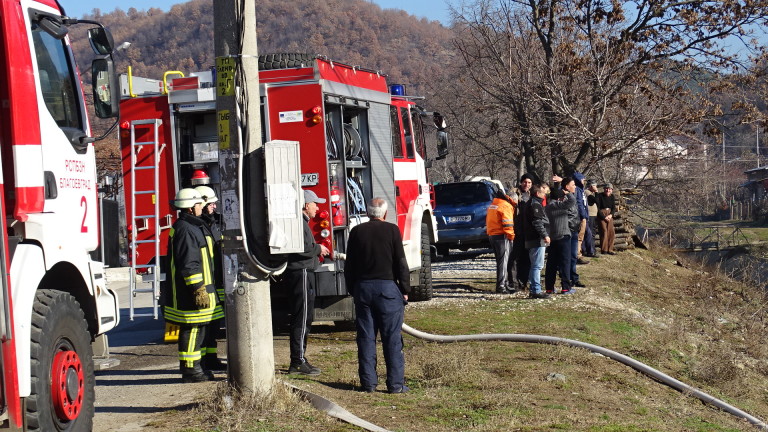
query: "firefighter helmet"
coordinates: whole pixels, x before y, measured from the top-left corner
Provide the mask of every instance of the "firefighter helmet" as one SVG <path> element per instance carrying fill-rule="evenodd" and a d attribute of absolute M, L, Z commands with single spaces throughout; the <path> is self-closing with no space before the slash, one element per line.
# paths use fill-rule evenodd
<path fill-rule="evenodd" d="M 205 201 L 197 190 L 190 188 L 183 188 L 177 192 L 175 199 L 172 203 L 176 208 L 181 209 L 186 209 L 194 207 L 197 204 L 204 204 Z"/>
<path fill-rule="evenodd" d="M 204 204 L 208 204 L 213 203 L 219 201 L 214 190 L 208 186 L 202 185 L 194 188 L 202 197 L 205 201 Z"/>

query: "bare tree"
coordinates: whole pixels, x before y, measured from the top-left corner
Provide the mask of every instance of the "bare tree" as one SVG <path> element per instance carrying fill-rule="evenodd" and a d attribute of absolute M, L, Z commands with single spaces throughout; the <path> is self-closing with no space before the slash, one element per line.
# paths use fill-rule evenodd
<path fill-rule="evenodd" d="M 552 171 L 560 173 L 589 172 L 601 161 L 636 151 L 642 143 L 665 137 L 675 131 L 683 130 L 714 110 L 705 100 L 706 83 L 697 83 L 704 67 L 719 68 L 736 64 L 737 59 L 727 53 L 720 42 L 729 35 L 746 41 L 755 26 L 763 22 L 768 11 L 768 1 L 759 1 L 573 0 L 478 0 L 454 12 L 455 43 L 472 84 L 489 96 L 486 108 L 500 112 L 499 117 L 510 123 L 504 126 L 517 141 L 503 144 L 517 147 L 524 157 L 527 171 L 545 172 L 542 161 L 548 159 Z"/>

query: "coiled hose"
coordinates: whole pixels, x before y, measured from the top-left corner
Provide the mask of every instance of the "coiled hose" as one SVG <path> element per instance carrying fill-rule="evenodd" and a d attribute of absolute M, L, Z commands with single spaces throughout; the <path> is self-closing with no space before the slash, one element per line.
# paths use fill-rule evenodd
<path fill-rule="evenodd" d="M 573 340 L 550 336 L 519 334 L 484 334 L 447 336 L 430 334 L 414 329 L 404 323 L 401 328 L 406 334 L 428 341 L 443 343 L 465 341 L 500 341 L 519 342 L 561 345 L 584 348 L 592 352 L 600 354 L 629 366 L 679 391 L 691 394 L 706 403 L 719 408 L 733 415 L 744 419 L 760 429 L 768 431 L 768 424 L 757 418 L 731 405 L 708 394 L 671 377 L 645 364 L 612 350 L 591 344 Z"/>

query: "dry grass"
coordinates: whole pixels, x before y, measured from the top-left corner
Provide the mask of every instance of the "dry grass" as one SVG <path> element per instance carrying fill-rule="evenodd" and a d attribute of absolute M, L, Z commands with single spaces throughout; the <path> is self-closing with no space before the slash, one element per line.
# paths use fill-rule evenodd
<path fill-rule="evenodd" d="M 753 430 L 747 423 L 656 382 L 627 367 L 590 352 L 561 345 L 543 345 L 495 342 L 436 344 L 406 337 L 406 379 L 413 392 L 403 395 L 354 392 L 358 379 L 354 333 L 318 329 L 309 342 L 309 356 L 324 372 L 318 378 L 285 378 L 293 384 L 326 397 L 367 420 L 393 431 L 531 431 L 554 430 L 596 431 L 725 431 Z M 517 296 L 484 296 L 440 302 L 438 307 L 421 306 L 406 311 L 406 321 L 415 328 L 434 333 L 462 334 L 488 332 L 546 334 L 593 343 L 624 353 L 763 419 L 768 418 L 768 348 L 765 343 L 767 298 L 760 288 L 736 282 L 694 261 L 687 261 L 666 251 L 630 251 L 594 260 L 590 265 L 580 267 L 580 274 L 589 287 L 571 296 L 561 296 L 549 301 L 533 301 Z M 312 410 L 278 385 L 274 395 L 235 401 L 224 386 L 189 418 L 185 431 L 317 431 L 358 430 Z M 472 287 L 492 291 L 492 282 Z M 442 283 L 437 275 L 438 295 Z"/>

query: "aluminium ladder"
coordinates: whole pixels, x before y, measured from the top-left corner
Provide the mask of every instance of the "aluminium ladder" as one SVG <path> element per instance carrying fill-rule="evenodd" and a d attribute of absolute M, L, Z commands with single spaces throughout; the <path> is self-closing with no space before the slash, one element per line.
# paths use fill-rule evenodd
<path fill-rule="evenodd" d="M 159 164 L 160 154 L 165 146 L 160 147 L 159 140 L 159 128 L 162 123 L 161 119 L 133 120 L 130 125 L 131 147 L 131 218 L 129 222 L 135 226 L 131 236 L 131 265 L 129 315 L 132 321 L 134 317 L 151 316 L 158 320 L 158 313 L 160 293 L 160 283 L 163 279 L 160 272 L 160 232 L 159 179 Z M 153 313 L 135 313 L 134 308 L 134 297 L 139 293 L 151 293 Z M 151 242 L 154 246 L 154 263 L 137 265 L 137 245 Z M 150 195 L 152 199 L 154 212 L 148 214 L 137 214 L 137 196 Z M 149 171 L 153 178 L 152 189 L 136 190 L 136 180 L 137 172 Z M 142 221 L 142 226 L 148 227 L 151 222 L 154 226 L 154 233 L 152 239 L 137 240 L 139 230 L 136 221 Z M 152 129 L 153 141 L 136 141 L 136 126 Z M 138 153 L 147 145 L 152 152 L 152 164 L 138 165 Z M 139 270 L 146 270 L 146 274 L 142 274 L 142 282 L 151 285 L 147 287 L 138 287 L 136 280 Z"/>

